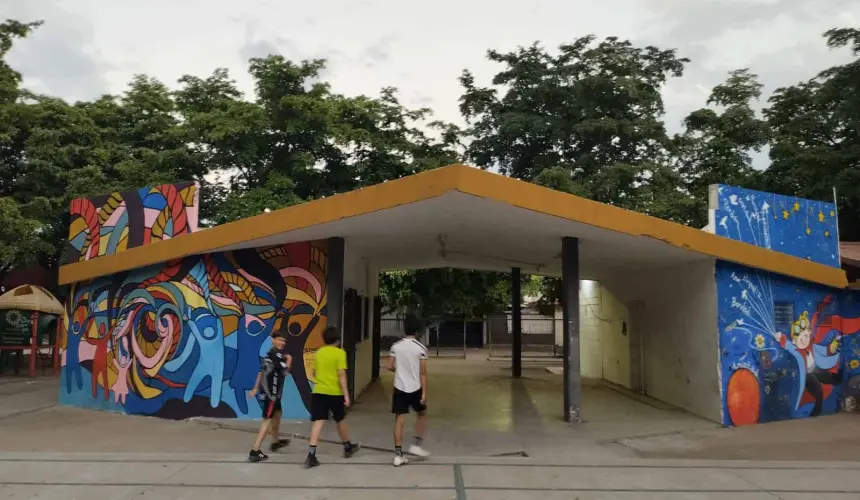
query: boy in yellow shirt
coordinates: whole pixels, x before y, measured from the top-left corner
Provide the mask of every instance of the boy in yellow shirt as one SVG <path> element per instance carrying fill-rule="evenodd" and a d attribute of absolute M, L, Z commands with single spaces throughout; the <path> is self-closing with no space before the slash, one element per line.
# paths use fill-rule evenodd
<path fill-rule="evenodd" d="M 349 430 L 344 420 L 345 416 L 345 409 L 351 405 L 348 389 L 346 371 L 347 367 L 346 352 L 337 346 L 340 341 L 340 333 L 336 327 L 328 327 L 323 333 L 323 340 L 325 345 L 316 351 L 314 363 L 314 377 L 315 383 L 311 400 L 311 419 L 313 423 L 309 443 L 309 451 L 305 463 L 305 468 L 315 467 L 320 464 L 316 456 L 317 445 L 325 424 L 330 416 L 337 424 L 338 433 L 343 443 L 344 457 L 349 458 L 359 451 L 361 447 L 360 443 L 351 443 L 349 435 Z"/>

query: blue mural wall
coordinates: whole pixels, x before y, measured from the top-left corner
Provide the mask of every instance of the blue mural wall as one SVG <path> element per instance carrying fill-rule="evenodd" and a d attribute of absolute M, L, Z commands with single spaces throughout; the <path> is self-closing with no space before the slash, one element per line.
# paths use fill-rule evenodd
<path fill-rule="evenodd" d="M 715 234 L 834 267 L 839 267 L 836 208 L 833 203 L 809 200 L 723 185 L 717 185 L 718 206 L 715 210 L 714 227 Z"/>
<path fill-rule="evenodd" d="M 719 260 L 716 267 L 723 423 L 727 425 L 742 425 L 834 413 L 844 404 L 854 405 L 860 395 L 860 296 L 855 292 L 833 289 Z"/>
<path fill-rule="evenodd" d="M 261 358 L 271 347 L 270 333 L 275 329 L 288 333 L 285 350 L 294 360 L 282 397 L 283 418 L 307 419 L 312 383 L 310 376 L 314 351 L 322 345 L 322 331 L 326 326 L 327 282 L 326 242 L 306 242 L 196 256 L 73 285 L 66 307 L 65 330 L 61 344 L 62 366 L 60 388 L 60 404 L 176 419 L 198 416 L 237 418 L 261 418 L 261 406 L 248 394 L 256 381 Z"/>

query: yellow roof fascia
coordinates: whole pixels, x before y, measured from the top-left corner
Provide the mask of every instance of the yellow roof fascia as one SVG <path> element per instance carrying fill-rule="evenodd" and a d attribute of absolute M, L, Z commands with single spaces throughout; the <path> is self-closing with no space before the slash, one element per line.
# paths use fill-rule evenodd
<path fill-rule="evenodd" d="M 62 266 L 59 271 L 59 284 L 67 284 L 193 255 L 278 234 L 433 198 L 454 190 L 544 214 L 630 235 L 654 238 L 673 246 L 728 261 L 838 288 L 847 287 L 847 278 L 843 270 L 722 237 L 697 229 L 554 190 L 463 165 L 453 165 L 345 193 L 285 208 L 168 240 L 126 250 L 120 253 Z"/>

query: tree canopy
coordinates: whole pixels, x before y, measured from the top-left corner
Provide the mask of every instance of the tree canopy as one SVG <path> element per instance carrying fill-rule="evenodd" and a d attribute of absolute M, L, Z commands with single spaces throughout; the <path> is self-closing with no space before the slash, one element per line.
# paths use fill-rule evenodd
<path fill-rule="evenodd" d="M 707 220 L 707 187 L 716 182 L 830 201 L 836 187 L 842 239 L 860 240 L 860 39 L 860 29 L 832 29 L 824 35 L 826 45 L 853 53 L 853 61 L 828 69 L 804 82 L 788 82 L 762 103 L 762 87 L 753 71 L 740 67 L 713 89 L 705 107 L 689 112 L 679 132 L 671 136 L 665 124 L 662 94 L 669 79 L 682 78 L 688 60 L 671 49 L 637 45 L 625 39 L 582 36 L 551 51 L 537 43 L 510 51 L 489 50 L 486 57 L 500 68 L 488 83 L 480 83 L 469 69 L 462 71 L 460 107 L 466 127 L 432 120 L 431 109 L 410 109 L 399 100 L 396 88 L 383 88 L 376 97 L 339 95 L 324 78 L 325 60 L 291 61 L 278 54 L 249 60 L 248 70 L 254 81 L 254 95 L 244 95 L 226 69 L 217 68 L 206 78 L 186 74 L 172 85 L 141 74 L 134 77 L 122 93 L 74 103 L 24 89 L 21 75 L 5 62 L 14 41 L 30 35 L 42 23 L 8 20 L 0 25 L 0 273 L 35 263 L 51 268 L 61 265 L 68 231 L 68 205 L 73 198 L 163 183 L 195 180 L 201 183 L 202 223 L 214 225 L 462 161 L 506 175 L 700 228 Z M 485 314 L 509 307 L 510 284 L 508 274 L 446 269 L 385 273 L 380 288 L 388 309 L 420 306 L 429 314 Z M 554 300 L 557 282 L 525 276 L 526 294 Z M 769 149 L 770 164 L 761 171 L 753 167 L 753 156 Z"/>

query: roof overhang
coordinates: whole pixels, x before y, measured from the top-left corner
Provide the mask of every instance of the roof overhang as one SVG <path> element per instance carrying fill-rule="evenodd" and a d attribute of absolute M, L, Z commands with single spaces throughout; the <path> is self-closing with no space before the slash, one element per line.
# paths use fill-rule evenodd
<path fill-rule="evenodd" d="M 722 237 L 707 232 L 462 165 L 454 165 L 268 213 L 107 256 L 62 266 L 59 279 L 63 285 L 197 254 L 341 236 L 347 239 L 349 252 L 355 252 L 381 269 L 453 267 L 504 271 L 519 266 L 524 272 L 548 275 L 560 275 L 561 238 L 567 236 L 580 238 L 580 269 L 584 278 L 598 279 L 606 273 L 639 269 L 645 266 L 669 266 L 706 259 L 720 259 L 839 288 L 848 285 L 844 271 Z"/>

